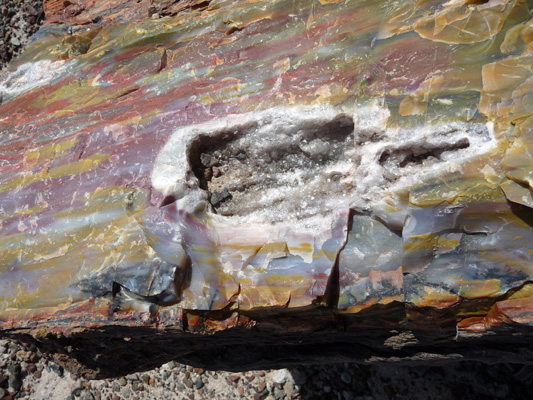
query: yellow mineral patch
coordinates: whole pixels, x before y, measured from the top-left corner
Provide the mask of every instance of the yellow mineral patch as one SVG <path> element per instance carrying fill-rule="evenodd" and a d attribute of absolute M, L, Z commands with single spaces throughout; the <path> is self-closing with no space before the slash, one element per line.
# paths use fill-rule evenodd
<path fill-rule="evenodd" d="M 421 83 L 418 89 L 412 94 L 401 102 L 399 108 L 399 113 L 403 116 L 423 114 L 427 109 L 428 103 L 432 96 L 439 92 L 444 83 L 444 78 L 441 74 L 427 79 Z"/>
<path fill-rule="evenodd" d="M 18 210 L 17 210 L 16 214 L 31 214 L 38 213 L 44 210 L 48 205 L 44 204 L 46 205 L 37 205 L 33 207 L 29 208 L 25 208 Z M 4 218 L 8 216 L 4 214 Z"/>
<path fill-rule="evenodd" d="M 283 254 L 288 255 L 288 252 L 287 243 L 284 241 L 280 242 L 275 242 L 265 243 L 260 250 L 261 252 L 270 253 L 279 253 Z"/>
<path fill-rule="evenodd" d="M 109 158 L 110 154 L 97 153 L 86 158 L 72 163 L 49 169 L 50 168 L 45 168 L 38 172 L 33 174 L 29 174 L 25 176 L 20 176 L 7 183 L 0 186 L 0 192 L 16 188 L 20 188 L 45 179 L 57 179 L 65 176 L 76 175 L 95 169 L 100 164 Z"/>
<path fill-rule="evenodd" d="M 334 4 L 338 4 L 343 2 L 346 0 L 319 0 L 319 2 L 323 5 Z"/>
<path fill-rule="evenodd" d="M 273 64 L 273 67 L 277 69 L 281 69 L 283 72 L 287 72 L 290 68 L 291 66 L 291 62 L 289 57 L 283 58 L 285 59 L 280 60 Z M 341 0 L 343 1 L 345 0 Z"/>
<path fill-rule="evenodd" d="M 337 257 L 337 252 L 327 252 L 322 249 L 317 253 L 319 254 L 314 254 L 313 257 L 314 259 L 318 259 L 324 256 L 330 259 L 335 259 L 336 255 Z"/>
<path fill-rule="evenodd" d="M 433 15 L 421 18 L 413 24 L 414 30 L 421 36 L 428 39 L 441 42 L 453 44 L 472 43 L 488 40 L 500 31 L 504 22 L 504 18 L 500 4 L 493 7 L 482 7 L 468 4 L 464 4 L 458 7 L 448 8 L 438 12 Z"/>
<path fill-rule="evenodd" d="M 488 298 L 500 294 L 500 280 L 495 279 L 484 280 L 466 281 L 457 281 L 461 284 L 461 288 L 459 292 L 460 296 L 467 299 Z"/>
<path fill-rule="evenodd" d="M 530 187 L 525 187 L 511 180 L 507 180 L 500 185 L 506 196 L 510 201 L 530 207 L 533 207 L 533 197 L 529 188 Z"/>
<path fill-rule="evenodd" d="M 328 100 L 332 95 L 332 93 L 330 89 L 330 85 L 323 85 L 317 89 L 314 93 L 315 96 L 318 96 L 316 100 L 312 103 L 318 105 L 327 102 Z"/>
<path fill-rule="evenodd" d="M 206 95 L 202 95 L 198 100 L 200 102 L 210 104 L 214 103 L 215 101 L 211 96 L 210 94 L 204 94 Z"/>
<path fill-rule="evenodd" d="M 426 251 L 441 250 L 450 251 L 456 248 L 460 243 L 460 241 L 455 239 L 451 239 L 443 237 L 439 237 L 437 233 L 428 233 L 430 234 L 415 235 L 410 237 L 410 241 L 404 244 L 404 251 L 411 252 Z"/>
<path fill-rule="evenodd" d="M 243 310 L 248 310 L 260 307 L 284 307 L 288 305 L 291 297 L 291 292 L 285 287 L 280 288 L 272 286 L 260 285 L 256 285 L 252 286 L 241 286 L 241 291 L 239 295 L 239 308 Z"/>
<path fill-rule="evenodd" d="M 524 24 L 519 24 L 507 30 L 504 40 L 500 46 L 500 51 L 505 54 L 510 54 L 518 52 L 521 49 L 525 47 L 525 43 L 522 39 L 521 33 L 524 28 Z"/>
<path fill-rule="evenodd" d="M 389 304 L 395 301 L 404 302 L 405 299 L 403 295 L 398 295 L 396 296 L 388 296 L 380 298 L 373 298 L 366 301 L 362 303 L 356 305 L 350 306 L 345 310 L 338 310 L 339 313 L 346 314 L 354 314 L 358 313 L 363 310 L 367 309 L 377 304 L 384 305 Z"/>
<path fill-rule="evenodd" d="M 265 278 L 269 285 L 285 286 L 290 288 L 293 284 L 298 283 L 299 285 L 303 283 L 308 282 L 311 286 L 314 281 L 314 279 L 300 275 L 282 275 L 277 274 L 273 275 L 270 275 Z"/>
<path fill-rule="evenodd" d="M 483 173 L 484 178 L 489 182 L 493 184 L 498 184 L 501 180 L 501 171 L 500 173 L 496 172 L 494 168 L 491 166 L 487 164 L 479 171 Z"/>
<path fill-rule="evenodd" d="M 55 251 L 51 253 L 43 254 L 37 254 L 32 258 L 36 261 L 45 260 L 50 260 L 50 259 L 59 257 L 64 255 L 69 251 L 71 246 L 67 245 L 61 247 Z"/>
<path fill-rule="evenodd" d="M 521 33 L 522 40 L 527 44 L 533 42 L 533 19 L 529 19 L 524 25 L 523 28 L 520 33 Z"/>
<path fill-rule="evenodd" d="M 246 251 L 255 250 L 259 250 L 261 247 L 261 245 L 253 244 L 238 244 L 228 243 L 224 243 L 220 245 L 226 248 L 239 251 L 239 250 Z"/>
<path fill-rule="evenodd" d="M 294 255 L 298 255 L 302 257 L 306 262 L 310 262 L 312 258 L 314 251 L 313 245 L 309 244 L 311 243 L 302 242 L 299 246 L 289 246 L 288 248 L 290 253 Z"/>
<path fill-rule="evenodd" d="M 512 294 L 509 298 L 509 300 L 533 297 L 533 283 L 525 283 L 524 286 L 517 291 Z"/>
<path fill-rule="evenodd" d="M 413 95 L 411 95 L 400 102 L 399 113 L 402 116 L 416 115 L 423 114 L 427 109 L 427 103 Z"/>
<path fill-rule="evenodd" d="M 364 302 L 359 304 L 348 307 L 346 310 L 341 310 L 340 312 L 344 314 L 349 314 L 347 313 L 353 314 L 357 313 L 372 306 L 376 304 L 380 304 L 379 299 L 377 298 L 371 298 Z"/>
<path fill-rule="evenodd" d="M 507 150 L 501 164 L 507 176 L 518 183 L 532 186 L 533 182 L 533 164 L 532 160 L 533 148 L 533 143 L 529 144 L 524 138 L 517 138 L 514 142 Z"/>
<path fill-rule="evenodd" d="M 48 145 L 26 151 L 24 158 L 24 163 L 26 168 L 30 169 L 38 163 L 40 163 L 61 157 L 67 154 L 70 149 L 78 142 L 78 138 L 74 138 L 68 140 L 58 141 Z"/>
<path fill-rule="evenodd" d="M 509 58 L 496 62 L 484 65 L 482 68 L 482 79 L 483 85 L 479 107 L 480 112 L 490 118 L 499 117 L 507 118 L 513 110 L 514 106 L 512 99 L 514 91 L 529 78 L 531 77 L 533 65 L 533 57 L 521 56 L 519 57 Z"/>
<path fill-rule="evenodd" d="M 389 18 L 384 20 L 381 27 L 378 35 L 378 39 L 385 39 L 395 35 L 407 32 L 412 31 L 412 24 L 422 17 L 428 14 L 421 1 L 396 1 L 388 4 L 387 14 Z"/>
<path fill-rule="evenodd" d="M 289 250 L 292 252 L 311 252 L 313 251 L 313 247 L 312 244 L 306 242 L 302 242 L 301 244 L 300 242 L 300 246 L 293 246 L 289 247 Z"/>
<path fill-rule="evenodd" d="M 425 293 L 423 297 L 416 295 L 412 296 L 410 300 L 413 304 L 419 307 L 430 307 L 438 309 L 442 309 L 447 308 L 456 303 L 460 302 L 460 297 L 456 295 L 441 288 L 436 288 L 428 286 L 424 286 L 424 291 Z"/>
<path fill-rule="evenodd" d="M 127 210 L 131 213 L 139 212 L 144 209 L 149 191 L 145 189 L 135 189 L 117 186 L 107 186 L 109 187 L 98 188 L 93 192 L 83 197 L 87 205 L 73 209 L 63 211 L 55 214 L 55 218 L 63 218 L 84 217 L 115 210 Z"/>

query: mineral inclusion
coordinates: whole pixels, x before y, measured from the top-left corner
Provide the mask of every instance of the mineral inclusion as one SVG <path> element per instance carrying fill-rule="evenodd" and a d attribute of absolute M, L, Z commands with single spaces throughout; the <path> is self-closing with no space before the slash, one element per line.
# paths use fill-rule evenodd
<path fill-rule="evenodd" d="M 239 327 L 308 332 L 327 326 L 330 331 L 355 332 L 359 329 L 427 329 L 446 324 L 455 340 L 510 327 L 519 332 L 533 325 L 533 195 L 533 22 L 531 1 L 405 0 L 280 0 L 142 1 L 134 7 L 127 0 L 99 0 L 55 10 L 56 2 L 48 1 L 48 21 L 24 53 L 0 79 L 0 333 L 28 333 L 36 338 L 110 326 L 172 328 L 179 332 L 217 332 Z"/>

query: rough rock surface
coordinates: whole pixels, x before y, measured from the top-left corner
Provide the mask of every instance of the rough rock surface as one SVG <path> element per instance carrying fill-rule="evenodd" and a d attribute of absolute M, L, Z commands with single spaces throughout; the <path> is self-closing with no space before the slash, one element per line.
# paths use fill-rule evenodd
<path fill-rule="evenodd" d="M 2 78 L 0 188 L 2 263 L 0 267 L 0 324 L 3 334 L 39 343 L 66 365 L 88 377 L 103 377 L 153 367 L 174 358 L 202 367 L 246 369 L 329 360 L 425 362 L 466 359 L 531 362 L 531 211 L 529 139 L 531 119 L 529 106 L 531 21 L 530 5 L 524 1 L 442 2 L 424 6 L 410 2 L 307 1 L 297 2 L 144 2 L 46 2 L 48 23 Z"/>
<path fill-rule="evenodd" d="M 20 54 L 20 53 L 27 43 L 30 36 L 36 32 L 40 24 L 44 18 L 44 14 L 42 4 L 42 0 L 2 0 L 0 3 L 0 72 L 10 60 Z"/>

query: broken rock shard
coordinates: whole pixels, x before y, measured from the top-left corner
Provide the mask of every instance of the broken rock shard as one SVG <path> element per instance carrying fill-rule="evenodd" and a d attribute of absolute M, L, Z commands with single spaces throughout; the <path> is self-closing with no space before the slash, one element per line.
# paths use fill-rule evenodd
<path fill-rule="evenodd" d="M 533 196 L 533 152 L 531 3 L 523 1 L 339 1 L 112 1 L 49 2 L 45 1 L 48 19 L 24 53 L 0 77 L 0 335 L 33 341 L 79 374 L 89 377 L 106 377 L 149 368 L 172 359 L 215 369 L 247 369 L 286 366 L 300 362 L 449 359 L 531 362 L 533 288 Z"/>

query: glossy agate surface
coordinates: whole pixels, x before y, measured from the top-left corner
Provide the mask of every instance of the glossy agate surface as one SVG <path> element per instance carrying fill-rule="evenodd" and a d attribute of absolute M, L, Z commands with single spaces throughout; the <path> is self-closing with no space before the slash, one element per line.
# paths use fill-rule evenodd
<path fill-rule="evenodd" d="M 533 218 L 531 143 L 533 120 L 531 112 L 533 22 L 530 2 L 501 0 L 483 1 L 212 1 L 193 7 L 150 16 L 146 7 L 111 14 L 98 2 L 77 14 L 55 14 L 24 53 L 0 78 L 0 327 L 4 329 L 58 324 L 68 320 L 91 326 L 161 324 L 191 328 L 201 323 L 215 330 L 248 323 L 259 315 L 322 309 L 333 319 L 391 313 L 387 323 L 429 327 L 441 318 L 453 321 L 459 332 L 481 333 L 505 324 L 532 324 Z M 207 319 L 221 310 L 231 317 L 198 320 L 191 312 L 203 312 Z"/>

